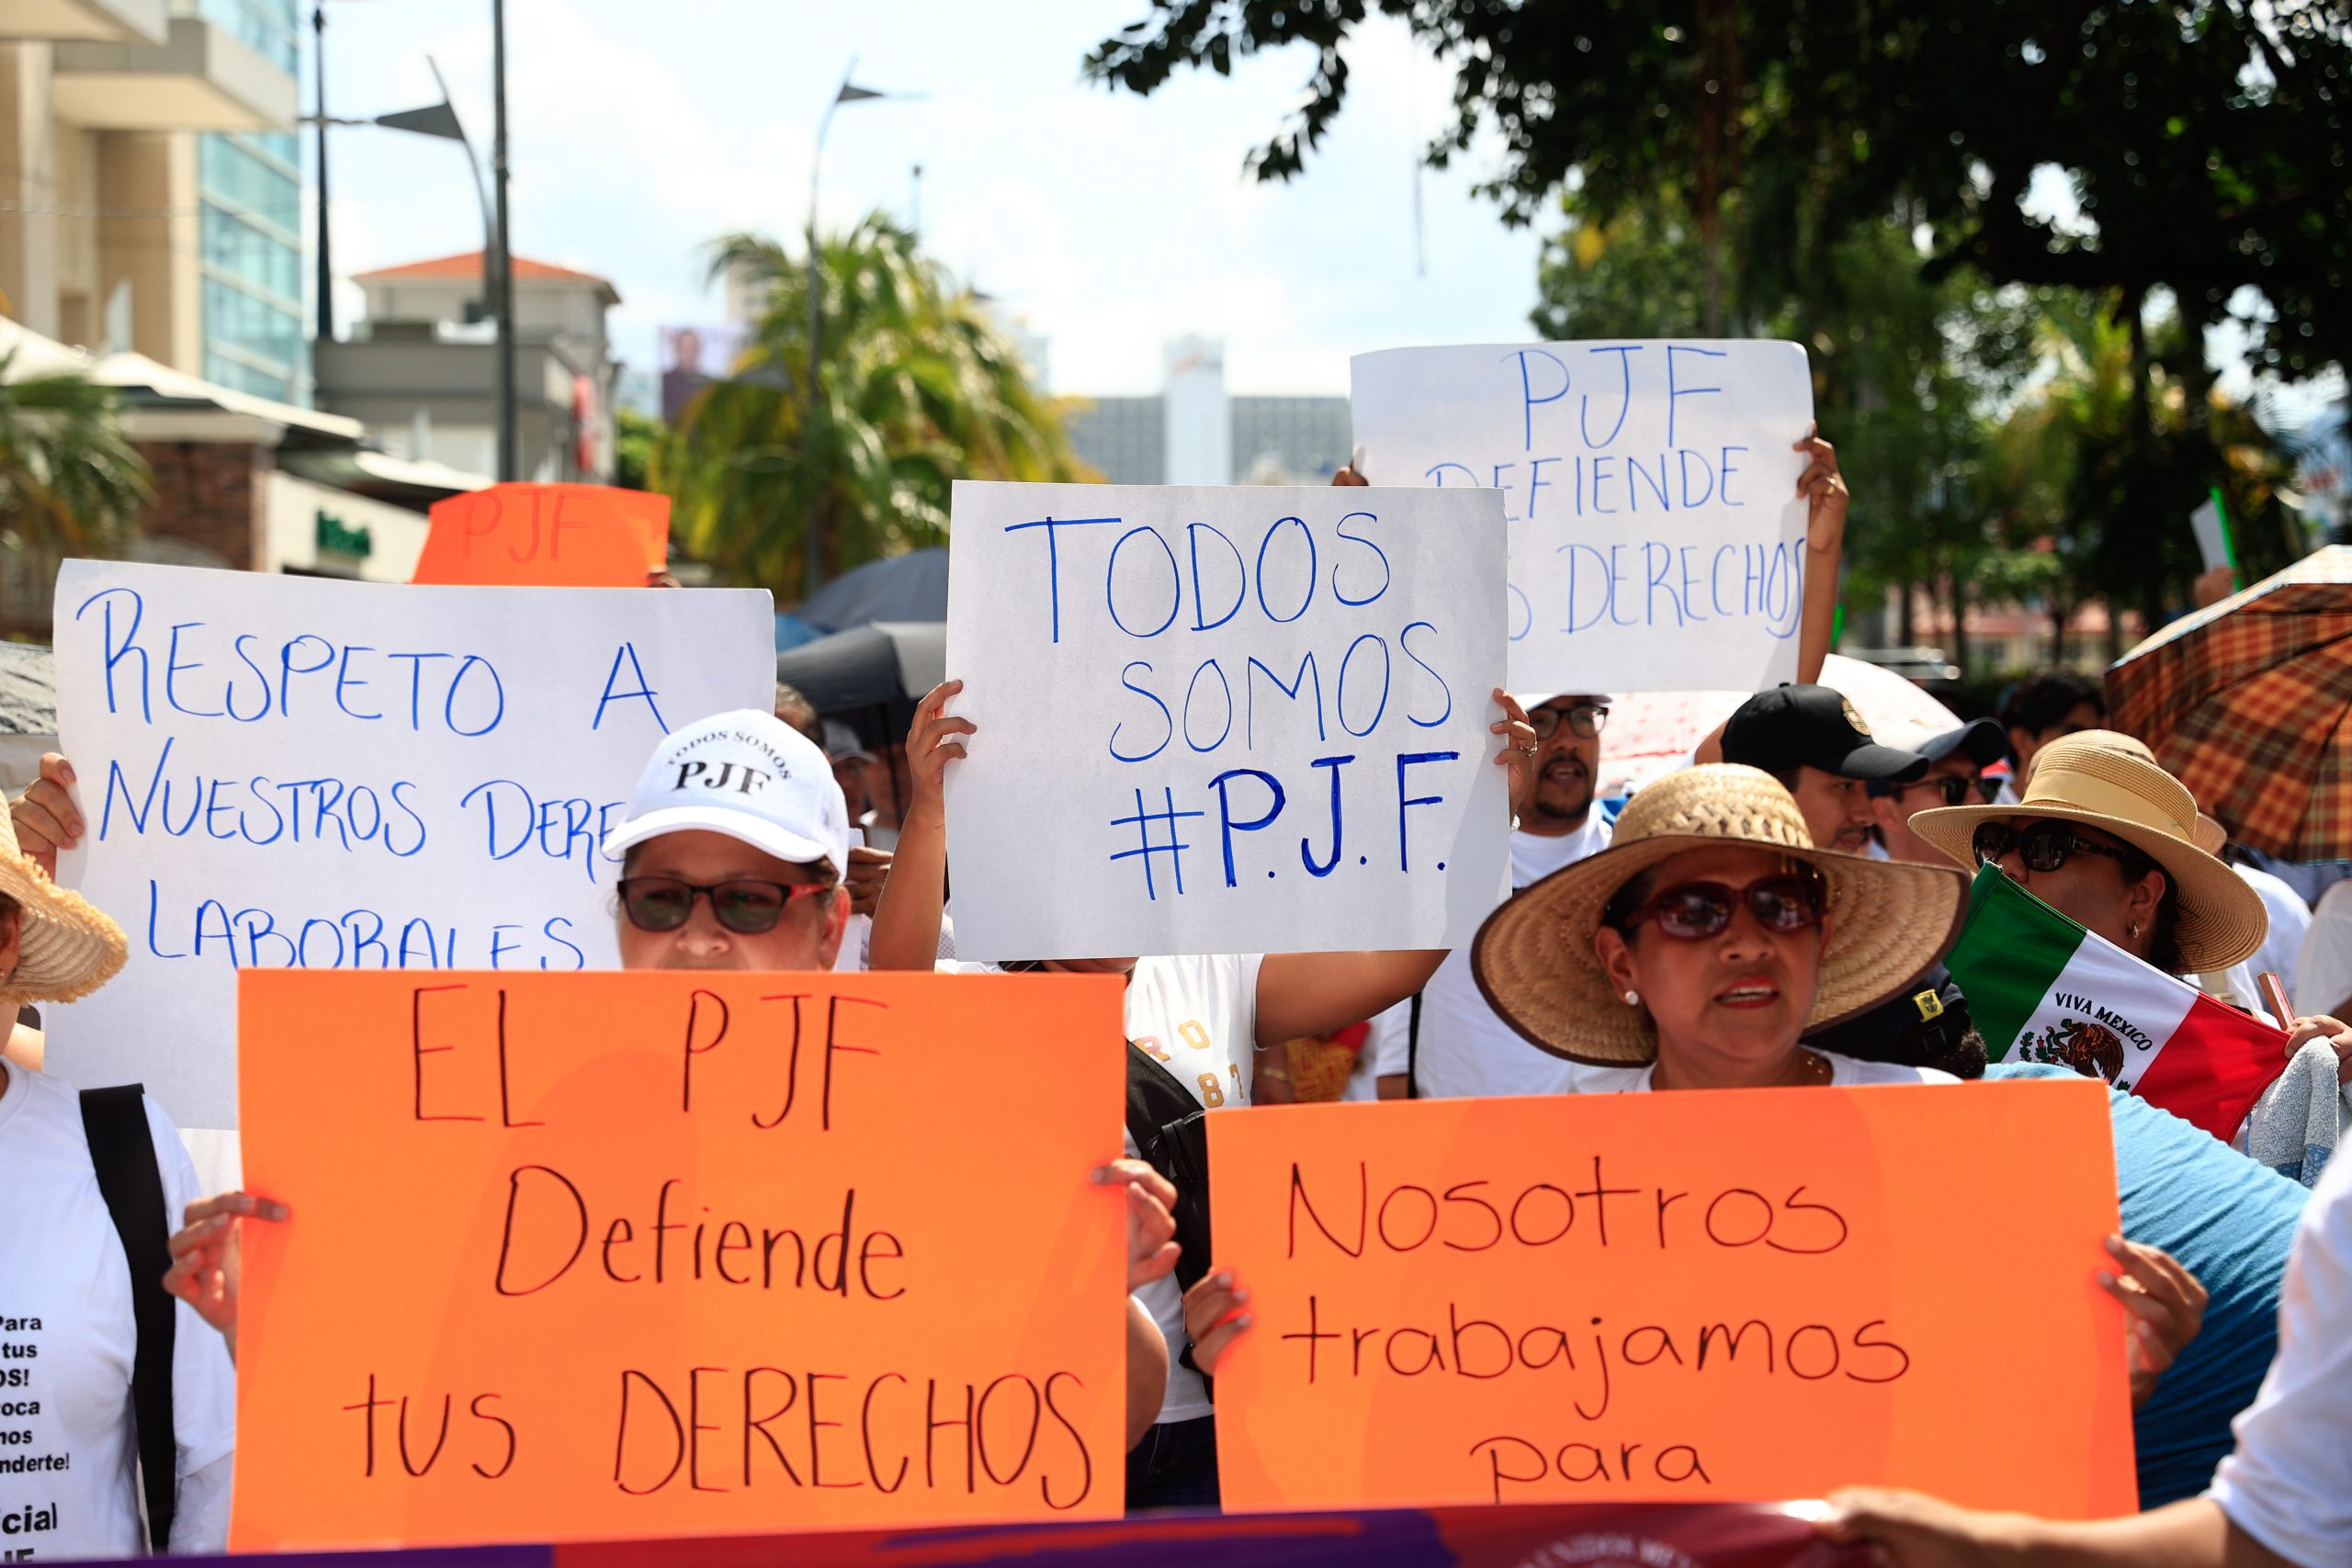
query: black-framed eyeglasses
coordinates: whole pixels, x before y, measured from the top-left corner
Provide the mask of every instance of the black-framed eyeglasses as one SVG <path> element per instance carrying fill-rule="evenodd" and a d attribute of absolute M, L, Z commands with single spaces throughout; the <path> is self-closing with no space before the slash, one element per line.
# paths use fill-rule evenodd
<path fill-rule="evenodd" d="M 2002 787 L 2007 781 L 2004 777 L 1996 775 L 1981 775 L 1973 782 L 1973 788 L 1982 804 L 1990 805 L 1997 803 Z"/>
<path fill-rule="evenodd" d="M 1564 709 L 1553 706 L 1539 706 L 1529 713 L 1528 719 L 1539 742 L 1549 740 L 1556 734 L 1564 721 L 1573 735 L 1582 739 L 1596 739 L 1605 728 L 1610 710 L 1605 705 L 1581 704 Z"/>
<path fill-rule="evenodd" d="M 625 878 L 617 884 L 622 910 L 632 925 L 648 932 L 673 932 L 688 923 L 696 897 L 707 896 L 716 919 L 729 931 L 747 935 L 763 934 L 775 929 L 794 898 L 823 893 L 830 884 L 782 884 L 765 880 L 736 879 L 715 885 L 694 885 L 673 877 Z"/>
<path fill-rule="evenodd" d="M 2028 870 L 2050 874 L 2060 869 L 2074 852 L 2089 852 L 2129 865 L 2144 858 L 2138 852 L 2098 843 L 2078 834 L 2070 823 L 2055 820 L 2041 820 L 2019 829 L 2007 822 L 1984 821 L 1975 828 L 1971 845 L 1979 866 L 1995 863 L 2015 851 Z"/>
<path fill-rule="evenodd" d="M 1613 924 L 1624 931 L 1645 921 L 1654 922 L 1662 934 L 1677 940 L 1694 941 L 1718 936 L 1729 927 L 1735 908 L 1743 902 L 1762 928 L 1776 934 L 1789 934 L 1816 926 L 1825 913 L 1827 894 L 1825 881 L 1816 872 L 1782 873 L 1736 889 L 1718 882 L 1705 881 L 1677 885 L 1658 892 Z"/>
<path fill-rule="evenodd" d="M 1919 779 L 1910 784 L 1897 786 L 1903 792 L 1922 789 L 1931 789 L 1937 792 L 1943 805 L 1949 808 L 1965 805 L 1973 795 L 1980 794 L 1978 779 L 1947 775 L 1939 777 Z"/>

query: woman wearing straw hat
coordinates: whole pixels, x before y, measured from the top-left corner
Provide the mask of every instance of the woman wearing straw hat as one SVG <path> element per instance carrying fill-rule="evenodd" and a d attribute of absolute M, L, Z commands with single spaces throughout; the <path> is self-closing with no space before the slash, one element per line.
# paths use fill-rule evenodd
<path fill-rule="evenodd" d="M 1496 1012 L 1536 1047 L 1573 1061 L 1625 1069 L 1592 1088 L 1635 1089 L 1954 1080 L 1930 1069 L 1857 1060 L 1800 1045 L 1801 1033 L 1876 1005 L 1929 965 L 1951 942 L 1965 907 L 1966 881 L 1951 872 L 1816 849 L 1792 797 L 1770 775 L 1742 766 L 1707 766 L 1668 776 L 1637 795 L 1620 818 L 1612 849 L 1530 886 L 1488 919 L 1476 941 L 1473 967 Z"/>
<path fill-rule="evenodd" d="M 175 1473 L 167 1479 L 175 1503 L 164 1543 L 175 1552 L 224 1549 L 234 1427 L 234 1380 L 224 1342 L 196 1321 L 203 1288 L 195 1277 L 135 1280 L 98 1177 L 82 1098 L 72 1089 L 12 1059 L 0 1064 L 0 1336 L 16 1378 L 0 1378 L 14 1465 L 0 1472 L 0 1511 L 8 1547 L 61 1558 L 133 1555 L 152 1543 L 141 1517 L 132 1392 L 139 1296 L 164 1285 L 197 1308 L 167 1311 Z M 9 1010 L 27 1001 L 70 1001 L 98 988 L 124 964 L 127 945 L 120 927 L 74 892 L 60 888 L 19 846 L 13 826 L 0 817 L 0 999 Z M 151 1100 L 132 1122 L 131 1149 L 151 1143 L 164 1215 L 207 1218 L 255 1212 L 241 1194 L 195 1204 L 197 1174 L 167 1117 Z"/>
<path fill-rule="evenodd" d="M 2045 903 L 2142 961 L 2227 997 L 2252 1011 L 2261 1005 L 2243 962 L 2262 948 L 2269 915 L 2260 894 L 2207 848 L 2219 826 L 2200 813 L 2191 791 L 2158 764 L 2143 742 L 2118 732 L 2095 730 L 2066 736 L 2041 750 L 2023 799 L 2013 805 L 1937 808 L 1915 816 L 1911 830 L 1965 867 L 1994 864 Z M 2293 1019 L 2286 1053 L 2291 1057 L 2311 1041 L 2325 1040 L 2337 1056 L 2340 1077 L 2352 1074 L 2352 1032 L 2332 1017 Z"/>
<path fill-rule="evenodd" d="M 2008 876 L 2083 926 L 2154 966 L 2175 975 L 2222 974 L 2260 949 L 2268 918 L 2259 894 L 2199 844 L 2199 815 L 2194 795 L 2132 738 L 2109 731 L 2089 731 L 2060 739 L 2041 750 L 2023 798 L 2016 804 L 1939 808 L 1916 815 L 1911 830 L 1967 869 L 1997 863 Z"/>
<path fill-rule="evenodd" d="M 1993 864 L 2048 905 L 2143 962 L 2182 977 L 2259 1016 L 2267 1012 L 2244 961 L 2261 948 L 2268 930 L 2268 910 L 2260 893 L 2211 852 L 2223 834 L 2185 785 L 2159 765 L 2144 743 L 2119 732 L 2094 729 L 2055 740 L 2040 752 L 2025 795 L 2017 804 L 1935 809 L 1913 818 L 1912 831 L 1964 866 Z M 2254 1105 L 2233 1145 L 2260 1162 L 2309 1186 L 2332 1156 L 2348 1101 L 2343 1086 L 2352 1079 L 2352 1030 L 2332 1016 L 2292 1018 L 2283 1044 L 2288 1067 Z"/>
<path fill-rule="evenodd" d="M 1955 869 L 1883 862 L 1817 848 L 1791 794 L 1767 773 L 1739 765 L 1703 765 L 1668 775 L 1636 795 L 1617 821 L 1611 848 L 1529 886 L 1486 920 L 1473 945 L 1473 972 L 1495 1012 L 1534 1046 L 1560 1057 L 1621 1071 L 1587 1075 L 1579 1089 L 1593 1091 L 1959 1082 L 1936 1069 L 1860 1060 L 1804 1046 L 1805 1031 L 1866 1010 L 1897 991 L 1946 951 L 1963 918 L 1968 883 Z M 1250 1322 L 1247 1292 L 1227 1270 L 1206 1276 L 1185 1297 L 1185 1321 L 1196 1363 L 1209 1371 Z"/>

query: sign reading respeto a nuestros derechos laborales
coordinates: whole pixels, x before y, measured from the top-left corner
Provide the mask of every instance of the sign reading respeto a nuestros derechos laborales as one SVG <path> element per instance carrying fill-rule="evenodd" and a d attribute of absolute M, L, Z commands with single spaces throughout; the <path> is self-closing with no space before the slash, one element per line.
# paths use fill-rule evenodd
<path fill-rule="evenodd" d="M 1488 487 L 1503 495 L 1510 544 L 1509 639 L 1511 690 L 1544 694 L 1762 687 L 1795 678 L 1808 511 L 1794 488 L 1807 459 L 1792 448 L 1812 428 L 1812 389 L 1804 350 L 1794 344 L 1737 339 L 1466 345 L 1359 355 L 1351 363 L 1353 428 L 1363 474 L 1375 484 Z"/>
<path fill-rule="evenodd" d="M 87 832 L 60 861 L 59 877 L 121 922 L 130 939 L 126 971 L 87 999 L 50 1011 L 50 1067 L 79 1084 L 142 1081 L 184 1129 L 236 1127 L 235 983 L 240 967 L 575 969 L 616 967 L 611 867 L 598 850 L 663 732 L 719 711 L 769 707 L 773 692 L 772 604 L 765 592 L 398 586 L 110 562 L 72 561 L 60 572 L 54 622 L 61 737 Z"/>
<path fill-rule="evenodd" d="M 951 709 L 977 724 L 966 761 L 949 766 L 946 797 L 957 950 L 963 957 L 1026 958 L 1439 947 L 1469 940 L 1502 886 L 1509 815 L 1492 693 L 1503 679 L 1501 501 L 1492 491 L 957 484 L 949 602 L 948 673 L 967 682 Z"/>

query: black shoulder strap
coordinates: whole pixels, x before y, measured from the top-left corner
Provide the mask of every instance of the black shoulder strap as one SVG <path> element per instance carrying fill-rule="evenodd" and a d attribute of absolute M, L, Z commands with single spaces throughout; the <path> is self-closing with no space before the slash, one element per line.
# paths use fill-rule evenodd
<path fill-rule="evenodd" d="M 1175 1272 L 1180 1285 L 1187 1290 L 1205 1274 L 1213 1258 L 1209 1201 L 1209 1173 L 1204 1109 L 1195 1095 L 1152 1056 L 1130 1041 L 1128 1044 L 1126 1127 L 1141 1156 L 1177 1188 L 1177 1201 L 1173 1210 L 1180 1252 Z"/>
<path fill-rule="evenodd" d="M 159 1555 L 168 1550 L 175 1503 L 176 1457 L 173 1392 L 175 1302 L 162 1286 L 170 1267 L 168 1242 L 172 1230 L 141 1085 L 82 1090 L 82 1114 L 97 1180 L 129 1261 L 136 1331 L 132 1389 L 139 1453 L 151 1547 Z"/>
<path fill-rule="evenodd" d="M 1420 1099 L 1418 1078 L 1418 1059 L 1419 1041 L 1423 1012 L 1423 992 L 1416 991 L 1409 999 L 1407 1099 Z"/>

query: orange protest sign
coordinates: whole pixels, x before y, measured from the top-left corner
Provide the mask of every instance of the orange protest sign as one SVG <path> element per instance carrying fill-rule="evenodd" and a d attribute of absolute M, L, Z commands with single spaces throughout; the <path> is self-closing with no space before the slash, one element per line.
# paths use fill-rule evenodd
<path fill-rule="evenodd" d="M 632 490 L 588 484 L 503 483 L 438 502 L 431 507 L 429 534 L 411 580 L 418 584 L 526 586 L 644 587 L 649 574 L 665 565 L 671 505 L 669 497 Z"/>
<path fill-rule="evenodd" d="M 1578 1500 L 1766 1501 L 1819 1495 L 1845 1483 L 1914 1485 L 1968 1503 L 2069 1517 L 2136 1508 L 2122 1309 L 2094 1284 L 2119 1213 L 2104 1085 L 2070 1082 L 1615 1095 L 1269 1109 L 1209 1118 L 1216 1263 L 1249 1291 L 1253 1324 L 1216 1370 L 1219 1466 L 1225 1506 L 1242 1509 Z"/>
<path fill-rule="evenodd" d="M 1119 1514 L 1124 1442 L 1124 1205 L 1086 1172 L 1119 1153 L 1121 987 L 1100 976 L 243 970 L 239 977 L 243 1155 L 248 1187 L 289 1203 L 291 1221 L 247 1232 L 240 1344 L 239 1450 L 232 1546 L 243 1550 L 658 1537 Z"/>

